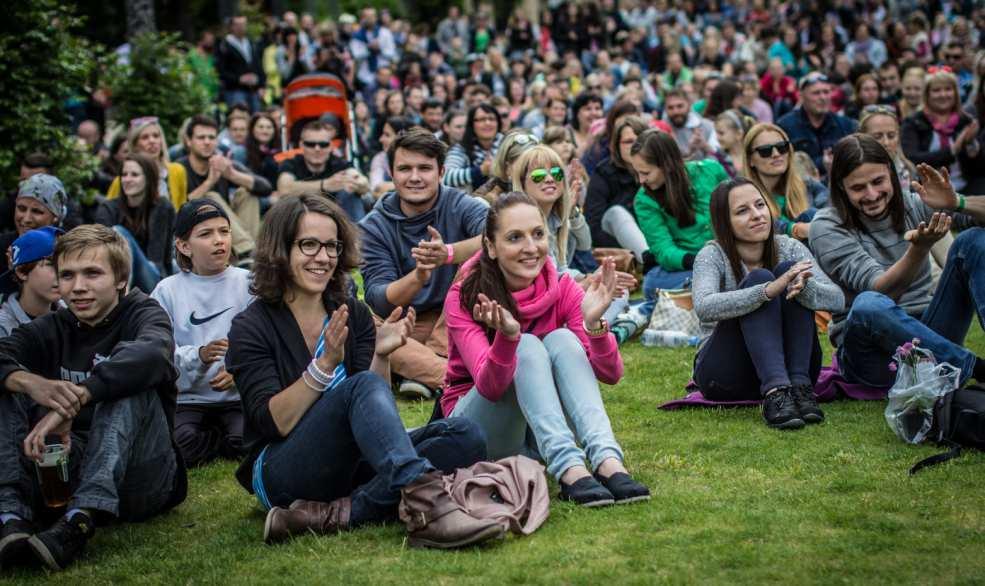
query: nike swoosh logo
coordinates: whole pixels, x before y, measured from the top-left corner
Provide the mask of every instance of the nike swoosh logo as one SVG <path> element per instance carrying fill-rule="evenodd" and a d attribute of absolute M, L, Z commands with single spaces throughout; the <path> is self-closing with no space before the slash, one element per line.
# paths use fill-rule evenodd
<path fill-rule="evenodd" d="M 194 311 L 192 313 L 190 317 L 190 323 L 193 325 L 201 325 L 215 318 L 232 309 L 232 306 L 219 312 L 209 316 L 202 318 L 196 318 Z"/>

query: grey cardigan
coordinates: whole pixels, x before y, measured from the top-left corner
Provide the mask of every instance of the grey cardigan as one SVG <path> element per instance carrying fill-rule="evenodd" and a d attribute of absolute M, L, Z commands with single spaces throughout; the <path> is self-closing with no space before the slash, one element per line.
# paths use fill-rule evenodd
<path fill-rule="evenodd" d="M 695 311 L 701 322 L 703 338 L 710 335 L 718 321 L 736 318 L 747 314 L 757 309 L 768 300 L 765 293 L 766 283 L 743 289 L 738 288 L 739 279 L 733 274 L 727 256 L 717 241 L 709 241 L 699 252 L 694 262 L 692 291 Z M 839 311 L 844 307 L 844 295 L 841 289 L 830 280 L 817 264 L 807 247 L 795 239 L 777 234 L 778 262 L 810 260 L 814 263 L 812 274 L 804 289 L 795 299 L 805 307 L 812 310 Z"/>

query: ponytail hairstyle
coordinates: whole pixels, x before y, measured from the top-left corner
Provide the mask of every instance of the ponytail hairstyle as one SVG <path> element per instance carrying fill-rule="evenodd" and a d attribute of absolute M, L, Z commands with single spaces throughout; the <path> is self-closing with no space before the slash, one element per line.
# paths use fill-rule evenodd
<path fill-rule="evenodd" d="M 740 281 L 744 276 L 742 260 L 740 256 L 731 222 L 730 194 L 734 189 L 747 185 L 755 187 L 768 205 L 770 199 L 756 183 L 749 179 L 742 177 L 737 177 L 721 183 L 712 191 L 710 202 L 710 219 L 716 241 L 725 253 L 736 282 Z M 775 228 L 773 210 L 767 206 L 770 210 L 770 230 L 768 238 L 764 244 L 762 260 L 762 266 L 771 269 L 778 264 L 778 249 L 775 239 Z"/>
<path fill-rule="evenodd" d="M 664 186 L 654 193 L 645 184 L 641 183 L 646 194 L 654 200 L 683 227 L 695 224 L 695 212 L 689 179 L 680 149 L 672 136 L 657 129 L 650 128 L 640 134 L 631 150 L 631 155 L 641 157 L 646 163 L 660 168 L 664 176 Z"/>
<path fill-rule="evenodd" d="M 469 316 L 478 301 L 478 294 L 483 293 L 491 300 L 497 302 L 519 320 L 517 306 L 513 296 L 507 286 L 505 277 L 496 260 L 489 256 L 488 249 L 495 240 L 495 235 L 500 226 L 500 217 L 503 211 L 518 205 L 530 205 L 539 211 L 539 206 L 531 197 L 521 192 L 513 191 L 503 195 L 492 203 L 488 212 L 483 234 L 483 243 L 478 261 L 463 279 L 460 291 L 460 306 Z M 495 333 L 487 330 L 487 337 L 491 340 Z"/>

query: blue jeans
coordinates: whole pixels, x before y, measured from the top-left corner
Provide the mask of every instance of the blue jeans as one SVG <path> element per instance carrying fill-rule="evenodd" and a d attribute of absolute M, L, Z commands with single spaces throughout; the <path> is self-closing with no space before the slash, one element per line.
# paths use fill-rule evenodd
<path fill-rule="evenodd" d="M 857 296 L 846 319 L 844 339 L 838 351 L 838 360 L 843 376 L 850 382 L 875 387 L 887 387 L 893 384 L 896 374 L 887 368 L 897 347 L 917 337 L 922 347 L 932 351 L 938 362 L 947 362 L 961 369 L 962 385 L 972 374 L 977 356 L 962 346 L 973 317 L 977 313 L 980 325 L 985 325 L 985 228 L 975 228 L 961 232 L 952 245 L 934 297 L 920 319 L 910 316 L 890 298 L 880 293 L 866 291 Z"/>
<path fill-rule="evenodd" d="M 477 426 L 468 420 L 457 418 L 444 419 L 407 433 L 401 421 L 389 385 L 378 375 L 365 371 L 350 376 L 336 388 L 327 392 L 315 402 L 285 439 L 269 445 L 265 452 L 262 470 L 263 483 L 272 505 L 286 507 L 296 499 L 328 502 L 351 495 L 352 503 L 350 522 L 353 526 L 395 518 L 401 489 L 435 468 L 448 472 L 486 459 L 485 439 Z"/>
<path fill-rule="evenodd" d="M 125 238 L 129 245 L 132 259 L 129 286 L 135 286 L 145 293 L 150 294 L 162 278 L 161 270 L 147 258 L 134 236 L 122 225 L 117 225 L 112 228 Z"/>
<path fill-rule="evenodd" d="M 643 292 L 645 300 L 642 306 L 643 310 L 648 315 L 652 313 L 659 290 L 689 288 L 692 280 L 692 271 L 688 270 L 676 271 L 669 271 L 659 266 L 656 266 L 646 273 L 643 280 Z"/>
<path fill-rule="evenodd" d="M 822 354 L 816 331 L 813 311 L 800 304 L 796 299 L 787 300 L 783 294 L 743 316 L 718 322 L 711 336 L 702 346 L 695 359 L 694 378 L 706 399 L 715 401 L 759 400 L 767 392 L 777 387 L 800 384 L 814 385 L 820 372 Z M 791 260 L 779 264 L 773 271 L 762 269 L 751 270 L 739 284 L 739 290 L 774 281 L 774 275 L 782 275 L 794 264 Z"/>
<path fill-rule="evenodd" d="M 539 454 L 547 464 L 548 472 L 557 479 L 570 467 L 585 464 L 587 458 L 593 472 L 605 460 L 612 457 L 622 460 L 623 454 L 615 438 L 602 401 L 598 383 L 581 342 L 570 330 L 564 328 L 553 331 L 542 339 L 523 333 L 517 352 L 517 365 L 513 383 L 500 400 L 494 403 L 484 398 L 475 387 L 458 401 L 452 413 L 452 417 L 464 417 L 477 423 L 485 432 L 489 457 L 496 459 L 518 454 L 531 455 Z M 535 440 L 536 452 L 527 439 L 528 425 Z"/>

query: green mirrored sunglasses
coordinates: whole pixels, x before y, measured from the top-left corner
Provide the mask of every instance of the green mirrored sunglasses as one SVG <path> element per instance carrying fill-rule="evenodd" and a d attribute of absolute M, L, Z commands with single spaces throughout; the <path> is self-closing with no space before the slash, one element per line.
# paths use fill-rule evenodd
<path fill-rule="evenodd" d="M 535 169 L 529 173 L 530 179 L 535 183 L 542 183 L 547 177 L 549 173 L 557 183 L 564 180 L 564 170 L 560 167 L 553 167 L 548 170 L 544 168 Z"/>

